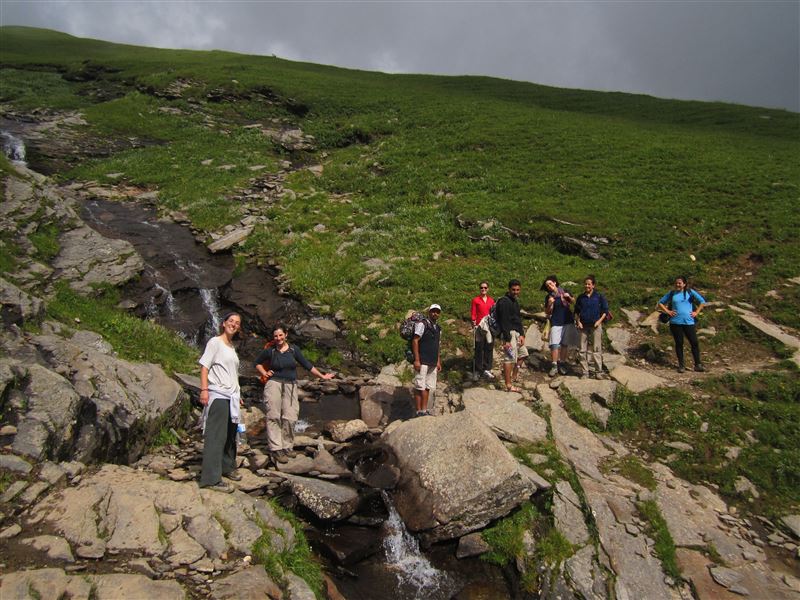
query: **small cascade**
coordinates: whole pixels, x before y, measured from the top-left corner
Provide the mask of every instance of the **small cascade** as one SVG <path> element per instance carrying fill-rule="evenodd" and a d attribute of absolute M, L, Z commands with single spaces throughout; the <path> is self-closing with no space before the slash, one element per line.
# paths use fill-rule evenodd
<path fill-rule="evenodd" d="M 0 142 L 2 145 L 2 150 L 4 154 L 10 161 L 24 165 L 26 165 L 26 159 L 25 146 L 21 139 L 5 131 L 0 131 Z"/>
<path fill-rule="evenodd" d="M 453 579 L 450 575 L 434 567 L 429 560 L 421 554 L 418 542 L 407 529 L 387 492 L 380 491 L 389 515 L 383 526 L 385 533 L 383 544 L 387 567 L 395 573 L 401 598 L 449 598 L 455 586 Z"/>
<path fill-rule="evenodd" d="M 210 338 L 219 333 L 219 328 L 221 321 L 219 299 L 219 294 L 217 289 L 202 288 L 199 291 L 202 302 L 208 313 L 209 319 L 206 325 L 206 338 Z"/>
<path fill-rule="evenodd" d="M 166 315 L 170 318 L 175 318 L 179 310 L 174 297 L 171 291 L 156 281 L 153 286 L 154 293 L 146 305 L 146 318 L 155 318 L 162 313 L 161 306 L 165 308 Z"/>

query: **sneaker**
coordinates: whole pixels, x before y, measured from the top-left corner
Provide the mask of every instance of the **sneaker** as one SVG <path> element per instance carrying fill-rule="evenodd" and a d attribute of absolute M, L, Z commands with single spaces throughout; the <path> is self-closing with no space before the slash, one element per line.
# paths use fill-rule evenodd
<path fill-rule="evenodd" d="M 275 451 L 270 453 L 273 460 L 276 464 L 281 463 L 283 464 L 288 462 L 288 457 L 284 455 L 282 451 Z"/>
<path fill-rule="evenodd" d="M 558 376 L 558 367 L 557 365 L 553 365 L 548 373 L 548 375 L 551 377 L 555 377 L 557 374 Z"/>
<path fill-rule="evenodd" d="M 696 366 L 695 364 L 694 370 L 697 372 L 704 372 L 706 371 L 705 367 L 701 364 L 697 364 Z"/>
<path fill-rule="evenodd" d="M 557 369 L 559 374 L 563 375 L 567 375 L 567 370 L 565 366 L 563 365 L 558 365 Z"/>
<path fill-rule="evenodd" d="M 685 368 L 683 365 L 679 365 L 677 369 L 678 374 L 679 373 L 683 373 L 685 372 Z"/>
<path fill-rule="evenodd" d="M 234 488 L 228 484 L 222 481 L 215 484 L 207 486 L 202 486 L 206 489 L 223 492 L 224 493 L 232 493 L 234 490 Z"/>
<path fill-rule="evenodd" d="M 484 376 L 488 379 L 495 379 L 495 375 L 489 370 L 485 370 L 483 373 Z"/>
<path fill-rule="evenodd" d="M 291 448 L 287 448 L 282 450 L 281 453 L 288 458 L 293 458 L 297 457 L 298 453 L 292 449 Z"/>
<path fill-rule="evenodd" d="M 231 472 L 226 474 L 223 474 L 223 477 L 233 481 L 241 481 L 242 479 L 242 475 L 234 471 Z"/>
<path fill-rule="evenodd" d="M 594 374 L 594 378 L 598 380 L 603 380 L 607 379 L 607 377 L 605 373 L 601 372 L 597 372 Z"/>

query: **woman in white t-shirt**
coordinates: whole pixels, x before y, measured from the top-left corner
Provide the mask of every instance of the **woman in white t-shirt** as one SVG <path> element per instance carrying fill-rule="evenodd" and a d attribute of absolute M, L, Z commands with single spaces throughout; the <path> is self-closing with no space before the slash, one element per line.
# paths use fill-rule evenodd
<path fill-rule="evenodd" d="M 241 316 L 236 313 L 228 313 L 223 317 L 220 334 L 210 339 L 199 362 L 201 366 L 200 377 L 201 381 L 200 402 L 204 405 L 203 422 L 204 445 L 200 486 L 224 492 L 232 492 L 233 488 L 222 480 L 222 476 L 235 481 L 241 480 L 242 476 L 236 473 L 236 441 L 237 425 L 240 419 L 240 389 L 238 380 L 239 360 L 233 345 L 234 336 L 238 333 L 241 327 Z"/>

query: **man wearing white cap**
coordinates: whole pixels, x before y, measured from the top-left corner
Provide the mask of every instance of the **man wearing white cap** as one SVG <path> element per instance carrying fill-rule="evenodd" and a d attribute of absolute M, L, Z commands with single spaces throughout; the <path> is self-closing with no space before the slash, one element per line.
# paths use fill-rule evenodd
<path fill-rule="evenodd" d="M 430 414 L 428 410 L 429 395 L 431 391 L 436 389 L 437 373 L 441 370 L 440 349 L 441 327 L 436 323 L 441 313 L 441 305 L 434 303 L 427 309 L 428 317 L 416 323 L 411 345 L 414 359 L 414 368 L 416 373 L 413 382 L 416 407 L 416 416 Z"/>

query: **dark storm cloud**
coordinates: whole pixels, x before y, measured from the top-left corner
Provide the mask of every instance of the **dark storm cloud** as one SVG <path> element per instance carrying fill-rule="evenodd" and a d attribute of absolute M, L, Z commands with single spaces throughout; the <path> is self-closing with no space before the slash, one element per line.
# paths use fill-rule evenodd
<path fill-rule="evenodd" d="M 249 53 L 272 54 L 291 59 L 392 72 L 421 72 L 443 74 L 482 74 L 567 87 L 638 92 L 664 97 L 723 101 L 800 110 L 800 3 L 795 2 L 238 2 L 40 2 L 4 0 L 0 4 L 0 22 L 53 28 L 80 36 L 162 47 L 217 48 Z"/>

